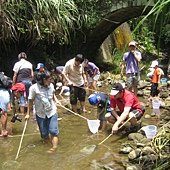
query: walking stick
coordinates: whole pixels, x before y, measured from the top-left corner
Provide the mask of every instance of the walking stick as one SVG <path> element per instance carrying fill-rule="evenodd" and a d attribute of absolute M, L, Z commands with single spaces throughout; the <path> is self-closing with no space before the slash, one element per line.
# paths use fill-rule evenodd
<path fill-rule="evenodd" d="M 19 146 L 15 159 L 16 161 L 18 158 L 21 147 L 23 139 L 27 125 L 27 121 L 26 119 L 24 127 L 21 138 Z"/>

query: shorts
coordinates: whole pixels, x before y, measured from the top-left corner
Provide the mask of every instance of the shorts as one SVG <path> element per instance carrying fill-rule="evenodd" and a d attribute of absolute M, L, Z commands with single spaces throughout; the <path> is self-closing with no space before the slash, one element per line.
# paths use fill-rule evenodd
<path fill-rule="evenodd" d="M 135 73 L 128 73 L 127 75 L 126 73 L 127 83 L 127 88 L 130 89 L 132 87 L 137 87 L 139 78 L 137 73 L 133 74 Z"/>
<path fill-rule="evenodd" d="M 28 97 L 29 93 L 29 89 L 32 84 L 33 83 L 29 80 L 22 80 L 22 83 L 25 84 L 26 92 L 26 100 Z"/>
<path fill-rule="evenodd" d="M 10 96 L 8 90 L 4 89 L 1 88 L 0 91 L 0 109 L 5 112 L 9 111 L 8 110 L 8 105 L 10 102 Z"/>
<path fill-rule="evenodd" d="M 92 79 L 92 77 L 88 77 L 88 82 L 91 83 L 94 81 L 98 81 L 100 77 L 100 74 L 95 75 Z"/>
<path fill-rule="evenodd" d="M 153 97 L 158 96 L 159 92 L 158 87 L 158 83 L 152 83 L 151 87 L 151 91 L 150 95 Z"/>
<path fill-rule="evenodd" d="M 79 102 L 84 102 L 85 100 L 86 94 L 86 90 L 84 89 L 84 85 L 83 85 L 79 87 L 74 86 L 70 86 L 70 104 L 72 105 L 76 105 L 77 104 L 77 100 L 81 101 Z"/>
<path fill-rule="evenodd" d="M 141 109 L 142 111 L 136 109 L 132 110 L 131 108 L 130 112 L 134 114 L 135 114 L 135 118 L 138 120 L 136 121 L 140 120 L 143 115 L 145 111 L 145 107 L 143 106 L 141 106 Z M 120 117 L 121 113 L 120 110 L 119 112 L 118 110 L 117 113 Z M 111 113 L 111 114 L 113 117 L 115 116 Z M 127 118 L 126 119 L 127 121 Z"/>
<path fill-rule="evenodd" d="M 55 114 L 49 118 L 47 116 L 44 118 L 42 118 L 36 115 L 36 120 L 39 127 L 40 132 L 41 136 L 41 138 L 46 139 L 50 136 L 48 135 L 51 134 L 53 136 L 57 136 L 59 134 L 58 121 L 58 117 L 57 113 Z"/>

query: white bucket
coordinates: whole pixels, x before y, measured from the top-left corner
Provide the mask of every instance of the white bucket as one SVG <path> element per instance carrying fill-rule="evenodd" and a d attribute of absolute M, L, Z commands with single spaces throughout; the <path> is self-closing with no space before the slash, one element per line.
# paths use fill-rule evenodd
<path fill-rule="evenodd" d="M 141 128 L 145 133 L 146 137 L 149 139 L 151 139 L 156 136 L 157 132 L 157 127 L 154 125 L 148 125 L 146 126 L 145 126 Z"/>
<path fill-rule="evenodd" d="M 161 103 L 158 99 L 154 99 L 152 102 L 152 105 L 153 109 L 159 109 L 161 104 Z"/>

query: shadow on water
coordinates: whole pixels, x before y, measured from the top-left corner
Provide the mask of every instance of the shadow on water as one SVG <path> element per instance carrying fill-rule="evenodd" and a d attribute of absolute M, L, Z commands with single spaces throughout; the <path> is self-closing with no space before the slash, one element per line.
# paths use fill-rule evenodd
<path fill-rule="evenodd" d="M 46 169 L 51 170 L 94 170 L 103 169 L 103 166 L 113 168 L 111 169 L 120 170 L 124 169 L 123 165 L 127 160 L 127 156 L 120 155 L 119 151 L 121 144 L 127 141 L 127 137 L 124 137 L 118 134 L 112 136 L 103 144 L 95 148 L 94 151 L 89 154 L 82 152 L 83 148 L 93 145 L 97 145 L 99 143 L 109 135 L 111 130 L 111 126 L 112 125 L 108 126 L 108 131 L 104 133 L 93 134 L 89 132 L 87 121 L 81 118 L 69 113 L 61 108 L 58 108 L 59 117 L 63 117 L 59 122 L 60 133 L 59 138 L 59 145 L 56 153 L 50 154 L 46 152 L 50 147 L 48 144 L 45 144 L 41 141 L 36 122 L 32 119 L 29 120 L 18 159 L 15 162 L 15 157 L 17 152 L 22 132 L 24 125 L 25 121 L 12 123 L 9 120 L 8 126 L 13 129 L 12 132 L 14 136 L 6 138 L 7 139 L 0 138 L 0 169 L 8 170 L 12 169 L 21 170 L 42 170 Z M 84 115 L 82 115 L 90 119 L 96 119 L 96 109 L 92 107 L 87 103 L 87 110 L 91 110 Z"/>

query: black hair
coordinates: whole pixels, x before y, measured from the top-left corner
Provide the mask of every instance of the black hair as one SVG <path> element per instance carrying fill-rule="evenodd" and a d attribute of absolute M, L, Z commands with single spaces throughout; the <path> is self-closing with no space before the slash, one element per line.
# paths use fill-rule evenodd
<path fill-rule="evenodd" d="M 23 58 L 26 59 L 27 57 L 26 53 L 25 52 L 21 52 L 18 56 L 19 61 L 22 57 Z"/>
<path fill-rule="evenodd" d="M 43 81 L 44 79 L 48 79 L 51 75 L 49 71 L 46 70 L 42 72 L 37 72 L 36 77 L 37 84 L 38 82 L 40 85 L 44 85 Z"/>
<path fill-rule="evenodd" d="M 75 58 L 75 61 L 80 61 L 78 62 L 83 63 L 84 59 L 83 55 L 81 54 L 77 54 Z"/>

